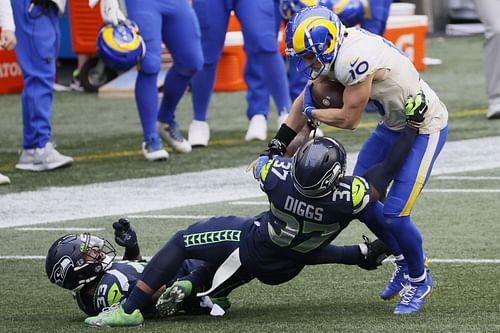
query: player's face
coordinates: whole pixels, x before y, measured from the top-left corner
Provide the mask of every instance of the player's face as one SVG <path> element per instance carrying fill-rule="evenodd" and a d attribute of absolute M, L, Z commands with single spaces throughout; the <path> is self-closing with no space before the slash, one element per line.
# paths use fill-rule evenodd
<path fill-rule="evenodd" d="M 302 60 L 303 60 L 305 65 L 310 68 L 314 71 L 317 72 L 320 70 L 321 70 L 322 64 L 320 63 L 314 53 L 306 53 L 303 57 L 302 55 Z"/>
<path fill-rule="evenodd" d="M 91 247 L 93 248 L 88 248 L 86 252 L 83 257 L 86 263 L 87 262 L 101 262 L 105 259 L 106 255 L 105 253 L 101 251 L 98 247 Z"/>

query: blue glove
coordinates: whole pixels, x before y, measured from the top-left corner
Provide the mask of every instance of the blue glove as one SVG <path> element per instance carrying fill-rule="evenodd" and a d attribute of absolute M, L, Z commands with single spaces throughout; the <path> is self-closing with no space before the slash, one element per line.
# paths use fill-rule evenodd
<path fill-rule="evenodd" d="M 130 223 L 127 219 L 121 218 L 116 222 L 114 222 L 112 226 L 115 231 L 115 242 L 121 246 L 127 248 L 132 248 L 137 246 L 137 237 L 136 232 L 130 227 Z"/>
<path fill-rule="evenodd" d="M 267 155 L 260 155 L 257 159 L 250 163 L 250 164 L 247 169 L 247 171 L 248 171 L 252 170 L 253 176 L 256 180 L 259 180 L 261 171 L 262 169 L 267 163 L 270 159 L 271 158 Z"/>
<path fill-rule="evenodd" d="M 319 121 L 315 120 L 312 114 L 312 112 L 318 107 L 316 107 L 311 95 L 312 83 L 308 83 L 305 88 L 304 91 L 304 95 L 302 112 L 303 114 L 307 119 L 308 123 L 312 128 L 316 128 L 319 127 Z"/>

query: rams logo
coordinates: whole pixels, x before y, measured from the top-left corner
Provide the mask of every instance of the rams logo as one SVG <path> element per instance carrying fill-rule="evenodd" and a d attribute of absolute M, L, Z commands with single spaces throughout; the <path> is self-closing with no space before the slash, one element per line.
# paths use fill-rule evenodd
<path fill-rule="evenodd" d="M 57 263 L 54 267 L 52 273 L 50 277 L 51 282 L 55 283 L 58 285 L 62 287 L 64 283 L 68 269 L 74 267 L 74 265 L 72 259 L 68 256 L 63 256 Z"/>

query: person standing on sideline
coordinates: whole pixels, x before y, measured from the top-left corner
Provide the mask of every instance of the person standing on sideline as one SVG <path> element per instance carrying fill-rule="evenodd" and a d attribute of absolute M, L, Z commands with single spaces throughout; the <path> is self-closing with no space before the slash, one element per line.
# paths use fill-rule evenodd
<path fill-rule="evenodd" d="M 485 66 L 488 103 L 488 111 L 486 115 L 486 119 L 500 119 L 500 63 L 498 60 L 500 56 L 500 21 L 498 18 L 498 13 L 500 13 L 500 0 L 475 0 L 476 9 L 485 28 L 484 60 Z"/>
<path fill-rule="evenodd" d="M 66 0 L 17 0 L 12 2 L 13 14 L 16 28 L 15 32 L 17 40 L 16 53 L 18 61 L 22 71 L 24 86 L 22 95 L 23 136 L 22 149 L 19 161 L 16 165 L 16 169 L 40 172 L 71 165 L 74 159 L 58 152 L 51 140 L 52 132 L 51 122 L 53 91 L 53 84 L 55 79 L 57 59 L 60 41 L 60 34 L 58 16 L 64 12 Z"/>
<path fill-rule="evenodd" d="M 141 60 L 135 87 L 135 98 L 143 131 L 144 141 L 142 146 L 145 159 L 149 161 L 159 161 L 168 159 L 168 153 L 163 149 L 160 137 L 178 153 L 187 153 L 191 151 L 191 146 L 188 141 L 183 138 L 177 127 L 175 116 L 175 111 L 179 102 L 187 88 L 192 76 L 202 68 L 203 63 L 200 30 L 195 13 L 186 0 L 125 0 L 128 17 L 137 25 L 146 47 L 145 57 Z M 104 22 L 116 25 L 121 21 L 126 21 L 125 15 L 121 11 L 117 0 L 101 0 L 101 12 Z M 162 41 L 166 46 L 173 58 L 173 65 L 166 75 L 163 87 L 163 98 L 159 107 L 158 100 L 157 78 L 161 68 Z M 92 8 L 100 0 L 90 0 L 89 4 Z"/>
<path fill-rule="evenodd" d="M 1 28 L 0 37 L 0 48 L 6 50 L 13 50 L 16 44 L 15 27 L 10 0 L 0 0 L 0 30 Z M 6 176 L 0 173 L 0 184 L 10 184 L 10 179 Z"/>
<path fill-rule="evenodd" d="M 213 91 L 216 75 L 216 66 L 223 49 L 230 15 L 233 10 L 240 23 L 245 44 L 244 50 L 248 59 L 252 58 L 255 64 L 261 68 L 265 85 L 272 96 L 280 113 L 288 113 L 291 101 L 288 95 L 288 85 L 285 66 L 278 50 L 278 44 L 276 38 L 274 3 L 270 0 L 193 0 L 192 5 L 198 17 L 201 29 L 204 60 L 203 69 L 194 76 L 191 82 L 193 105 L 194 119 L 189 128 L 188 140 L 195 146 L 207 146 L 209 138 L 209 126 L 206 121 L 210 99 Z M 246 135 L 248 142 L 252 136 L 256 139 L 264 140 L 267 133 L 267 122 L 266 117 L 262 115 L 247 114 L 249 118 L 249 130 L 256 125 L 258 130 L 256 135 Z"/>

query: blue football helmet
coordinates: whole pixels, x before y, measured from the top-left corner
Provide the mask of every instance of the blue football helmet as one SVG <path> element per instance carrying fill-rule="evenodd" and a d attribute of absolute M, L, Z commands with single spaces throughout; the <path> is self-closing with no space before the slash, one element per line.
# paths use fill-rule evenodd
<path fill-rule="evenodd" d="M 49 249 L 45 262 L 46 274 L 50 281 L 66 289 L 75 291 L 79 290 L 105 271 L 111 264 L 116 254 L 114 247 L 106 240 L 89 234 L 90 233 L 84 233 L 79 235 L 66 235 L 56 240 Z"/>
<path fill-rule="evenodd" d="M 98 53 L 101 59 L 111 68 L 118 71 L 125 71 L 130 69 L 141 61 L 145 54 L 146 48 L 143 39 L 139 33 L 138 27 L 133 22 L 127 21 L 129 22 L 121 22 L 117 25 L 108 24 L 102 27 L 98 34 L 96 45 Z"/>
<path fill-rule="evenodd" d="M 323 6 L 314 6 L 305 8 L 296 13 L 287 24 L 286 31 L 286 52 L 288 56 L 297 56 L 301 58 L 297 66 L 297 70 L 303 73 L 309 80 L 314 80 L 321 75 L 324 71 L 328 71 L 334 62 L 344 37 L 345 27 L 333 11 Z"/>
<path fill-rule="evenodd" d="M 347 165 L 347 157 L 345 149 L 341 143 L 330 137 L 319 137 L 309 141 L 301 147 L 297 151 L 292 160 L 292 170 L 291 172 L 295 188 L 303 195 L 310 198 L 320 198 L 328 195 L 335 190 L 345 173 Z"/>
<path fill-rule="evenodd" d="M 280 0 L 279 5 L 279 11 L 281 16 L 283 20 L 289 21 L 293 15 L 302 9 L 306 7 L 318 5 L 317 0 Z"/>
<path fill-rule="evenodd" d="M 351 27 L 359 24 L 363 21 L 365 13 L 365 7 L 363 4 L 362 0 L 351 0 L 347 1 L 339 0 L 319 0 L 317 5 L 326 7 L 336 13 L 339 18 L 344 25 L 348 27 Z"/>

